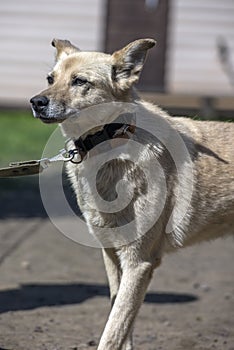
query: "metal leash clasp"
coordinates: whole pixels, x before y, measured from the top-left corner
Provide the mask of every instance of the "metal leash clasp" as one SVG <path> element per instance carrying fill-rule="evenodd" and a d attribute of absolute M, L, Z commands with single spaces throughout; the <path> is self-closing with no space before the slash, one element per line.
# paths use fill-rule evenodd
<path fill-rule="evenodd" d="M 48 167 L 50 165 L 54 163 L 61 162 L 67 162 L 69 161 L 75 164 L 78 164 L 82 162 L 82 157 L 81 159 L 80 153 L 78 149 L 70 149 L 72 150 L 61 149 L 58 154 L 50 158 L 44 158 L 39 160 L 40 164 L 43 168 L 44 169 Z M 75 156 L 77 158 L 78 155 L 79 159 L 74 160 Z"/>
<path fill-rule="evenodd" d="M 59 162 L 67 162 L 73 159 L 74 157 L 75 156 L 68 151 L 64 149 L 61 149 L 58 154 L 50 158 L 43 158 L 39 160 L 40 164 L 43 168 L 46 168 L 51 164 Z"/>

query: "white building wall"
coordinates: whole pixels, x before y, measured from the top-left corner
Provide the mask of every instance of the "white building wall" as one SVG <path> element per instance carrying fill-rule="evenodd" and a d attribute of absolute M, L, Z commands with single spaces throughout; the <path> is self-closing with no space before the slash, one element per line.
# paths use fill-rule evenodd
<path fill-rule="evenodd" d="M 45 88 L 46 84 L 45 78 L 47 73 L 53 65 L 54 49 L 50 44 L 54 37 L 69 40 L 84 50 L 102 50 L 103 48 L 105 17 L 105 0 L 6 0 L 0 0 L 0 105 L 7 105 L 11 104 L 20 105 L 27 105 L 29 100 L 32 95 Z"/>
<path fill-rule="evenodd" d="M 171 6 L 169 18 L 169 32 L 167 62 L 166 72 L 167 90 L 172 93 L 184 93 L 200 95 L 223 96 L 234 96 L 234 88 L 220 61 L 217 48 L 217 43 L 220 37 L 225 39 L 231 51 L 231 58 L 232 66 L 234 69 L 234 0 L 171 0 Z"/>

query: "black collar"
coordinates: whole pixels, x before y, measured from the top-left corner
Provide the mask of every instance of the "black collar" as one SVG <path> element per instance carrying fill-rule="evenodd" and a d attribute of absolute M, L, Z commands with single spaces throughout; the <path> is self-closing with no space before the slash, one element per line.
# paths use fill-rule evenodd
<path fill-rule="evenodd" d="M 81 136 L 78 140 L 74 140 L 75 147 L 81 152 L 87 153 L 93 148 L 99 144 L 105 141 L 112 139 L 118 135 L 120 135 L 126 132 L 129 126 L 127 124 L 115 123 L 110 123 L 112 124 L 108 124 L 104 125 L 103 129 L 99 131 L 94 134 L 90 134 L 85 137 L 84 140 Z"/>

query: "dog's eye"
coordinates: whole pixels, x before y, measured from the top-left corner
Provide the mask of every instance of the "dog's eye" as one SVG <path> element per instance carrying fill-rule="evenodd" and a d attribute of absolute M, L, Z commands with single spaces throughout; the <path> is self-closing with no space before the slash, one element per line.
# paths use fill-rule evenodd
<path fill-rule="evenodd" d="M 47 80 L 49 85 L 52 85 L 54 82 L 54 80 L 53 76 L 47 76 Z"/>
<path fill-rule="evenodd" d="M 73 77 L 72 82 L 72 86 L 81 86 L 86 84 L 87 83 L 87 79 L 79 77 Z"/>

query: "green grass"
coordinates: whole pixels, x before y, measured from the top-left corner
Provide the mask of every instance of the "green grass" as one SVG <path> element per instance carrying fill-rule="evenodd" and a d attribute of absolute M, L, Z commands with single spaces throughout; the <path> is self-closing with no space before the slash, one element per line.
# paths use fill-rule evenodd
<path fill-rule="evenodd" d="M 25 160 L 36 159 L 40 158 L 47 140 L 57 125 L 50 125 L 44 124 L 40 121 L 34 118 L 33 117 L 31 111 L 0 111 L 0 166 L 6 166 L 10 161 Z"/>

